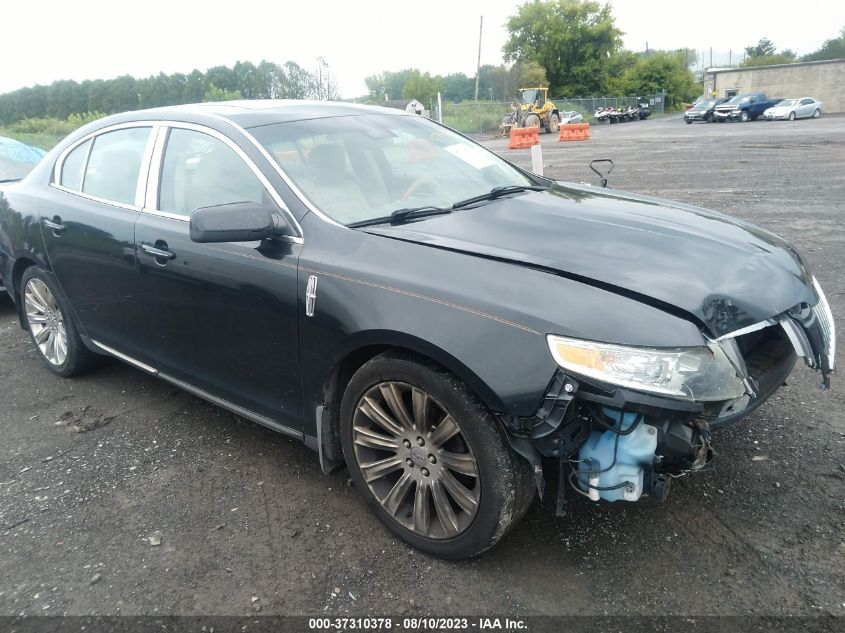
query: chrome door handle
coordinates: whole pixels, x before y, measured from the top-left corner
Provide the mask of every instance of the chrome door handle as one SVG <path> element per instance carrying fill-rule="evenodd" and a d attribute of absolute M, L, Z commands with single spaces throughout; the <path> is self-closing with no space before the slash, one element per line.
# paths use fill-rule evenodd
<path fill-rule="evenodd" d="M 170 251 L 162 249 L 146 244 L 141 244 L 140 247 L 144 252 L 158 259 L 174 259 L 176 256 L 176 254 Z"/>
<path fill-rule="evenodd" d="M 53 220 L 59 220 L 58 222 L 45 219 L 43 221 L 44 226 L 50 229 L 55 233 L 59 233 L 63 232 L 67 230 L 66 226 L 60 223 L 60 218 L 57 217 Z"/>

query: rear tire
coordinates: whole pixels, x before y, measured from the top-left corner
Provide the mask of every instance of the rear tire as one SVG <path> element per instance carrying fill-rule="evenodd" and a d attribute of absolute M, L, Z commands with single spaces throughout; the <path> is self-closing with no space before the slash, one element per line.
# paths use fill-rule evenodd
<path fill-rule="evenodd" d="M 553 113 L 549 117 L 548 133 L 559 133 L 560 124 L 559 115 Z"/>
<path fill-rule="evenodd" d="M 104 358 L 87 349 L 81 339 L 70 309 L 52 277 L 36 266 L 32 266 L 24 271 L 21 281 L 21 296 L 22 308 L 31 338 L 41 359 L 51 372 L 64 377 L 70 377 L 87 371 L 100 364 Z"/>
<path fill-rule="evenodd" d="M 532 113 L 527 115 L 524 121 L 524 127 L 528 128 L 532 127 L 537 128 L 539 134 L 539 128 L 541 127 L 540 123 L 540 119 L 538 115 Z"/>
<path fill-rule="evenodd" d="M 502 429 L 483 404 L 464 384 L 446 371 L 422 359 L 398 352 L 389 352 L 373 358 L 356 372 L 344 393 L 341 406 L 341 438 L 345 459 L 356 488 L 381 522 L 400 539 L 429 554 L 448 559 L 461 559 L 476 556 L 496 544 L 518 521 L 527 510 L 534 495 L 533 475 L 528 463 L 511 449 Z"/>

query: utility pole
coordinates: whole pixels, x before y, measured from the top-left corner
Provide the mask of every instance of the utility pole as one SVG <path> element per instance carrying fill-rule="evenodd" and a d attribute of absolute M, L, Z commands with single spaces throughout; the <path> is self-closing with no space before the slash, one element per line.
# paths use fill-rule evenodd
<path fill-rule="evenodd" d="M 646 55 L 646 58 L 650 57 L 649 56 L 649 46 L 647 41 L 646 43 L 645 51 Z"/>
<path fill-rule="evenodd" d="M 710 60 L 709 67 L 712 68 L 713 66 L 713 50 L 711 45 L 710 50 Z"/>
<path fill-rule="evenodd" d="M 479 98 L 480 65 L 481 53 L 482 34 L 483 28 L 483 14 L 480 19 L 479 38 L 476 79 L 475 86 L 475 101 L 477 102 Z"/>

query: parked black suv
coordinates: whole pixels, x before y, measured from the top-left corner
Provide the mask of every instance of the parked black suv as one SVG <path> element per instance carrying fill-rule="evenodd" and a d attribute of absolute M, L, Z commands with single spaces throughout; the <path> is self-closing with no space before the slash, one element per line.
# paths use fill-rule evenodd
<path fill-rule="evenodd" d="M 727 98 L 700 98 L 690 109 L 685 112 L 684 119 L 687 124 L 691 124 L 695 121 L 702 121 L 710 123 L 714 121 L 714 111 L 716 106 L 727 101 Z"/>

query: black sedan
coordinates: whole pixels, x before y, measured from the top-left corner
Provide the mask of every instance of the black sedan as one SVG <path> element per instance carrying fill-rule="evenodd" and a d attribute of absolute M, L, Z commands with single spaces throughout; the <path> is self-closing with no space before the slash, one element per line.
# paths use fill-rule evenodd
<path fill-rule="evenodd" d="M 0 203 L 0 274 L 48 370 L 66 377 L 89 369 L 109 354 L 253 421 L 300 439 L 316 451 L 326 472 L 346 464 L 358 490 L 382 522 L 399 537 L 428 553 L 453 558 L 473 556 L 492 546 L 520 520 L 536 495 L 554 492 L 559 514 L 575 499 L 635 501 L 645 494 L 663 498 L 673 477 L 713 465 L 713 429 L 737 420 L 770 397 L 801 357 L 827 380 L 834 367 L 835 336 L 832 317 L 822 290 L 795 249 L 771 233 L 719 214 L 654 198 L 547 180 L 525 172 L 471 141 L 422 117 L 364 106 L 276 101 L 181 106 L 112 116 L 84 127 L 56 147 L 23 182 L 7 187 Z"/>

